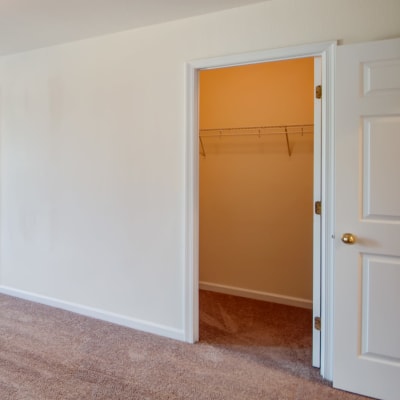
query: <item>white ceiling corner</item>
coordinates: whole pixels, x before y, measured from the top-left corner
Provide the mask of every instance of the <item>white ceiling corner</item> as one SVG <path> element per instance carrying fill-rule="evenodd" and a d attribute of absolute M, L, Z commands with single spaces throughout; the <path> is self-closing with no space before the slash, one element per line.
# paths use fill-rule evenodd
<path fill-rule="evenodd" d="M 266 0 L 0 0 L 0 55 L 4 55 L 96 36 L 194 16 L 252 4 L 265 1 Z"/>

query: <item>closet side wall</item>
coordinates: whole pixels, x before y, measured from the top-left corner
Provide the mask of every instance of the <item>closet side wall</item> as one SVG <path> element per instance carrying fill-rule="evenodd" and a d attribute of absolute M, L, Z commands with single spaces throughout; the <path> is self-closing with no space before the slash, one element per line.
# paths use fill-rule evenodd
<path fill-rule="evenodd" d="M 220 285 L 284 296 L 289 296 L 311 301 L 312 297 L 313 142 L 313 134 L 289 134 L 291 157 L 288 153 L 285 134 L 267 136 L 204 138 L 205 157 L 200 157 L 200 281 Z M 200 129 L 273 125 L 313 124 L 313 58 L 203 71 L 200 76 Z"/>

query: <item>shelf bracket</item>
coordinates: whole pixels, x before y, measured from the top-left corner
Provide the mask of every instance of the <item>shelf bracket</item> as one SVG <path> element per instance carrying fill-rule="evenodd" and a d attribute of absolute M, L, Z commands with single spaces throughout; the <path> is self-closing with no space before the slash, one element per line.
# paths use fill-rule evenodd
<path fill-rule="evenodd" d="M 199 138 L 201 149 L 200 154 L 205 158 L 206 158 L 206 154 L 205 149 L 202 138 L 200 135 Z"/>
<path fill-rule="evenodd" d="M 287 129 L 285 126 L 285 134 L 287 146 L 289 158 L 291 156 L 291 152 L 289 139 Z"/>

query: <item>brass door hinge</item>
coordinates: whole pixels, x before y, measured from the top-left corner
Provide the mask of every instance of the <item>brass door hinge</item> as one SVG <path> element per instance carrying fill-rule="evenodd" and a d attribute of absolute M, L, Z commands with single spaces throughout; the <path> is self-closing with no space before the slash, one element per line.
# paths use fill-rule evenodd
<path fill-rule="evenodd" d="M 314 320 L 314 328 L 319 331 L 321 330 L 321 321 L 320 317 L 315 317 Z"/>
<path fill-rule="evenodd" d="M 321 201 L 316 201 L 315 204 L 315 214 L 320 215 L 321 215 L 321 210 L 322 208 Z"/>
<path fill-rule="evenodd" d="M 322 95 L 322 87 L 323 86 L 319 85 L 317 87 L 316 85 L 315 91 L 315 95 L 317 99 L 321 99 Z"/>

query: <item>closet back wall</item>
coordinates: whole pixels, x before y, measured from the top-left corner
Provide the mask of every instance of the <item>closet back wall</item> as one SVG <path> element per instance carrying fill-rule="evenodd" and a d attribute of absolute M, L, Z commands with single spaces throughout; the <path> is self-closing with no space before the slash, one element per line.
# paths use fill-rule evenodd
<path fill-rule="evenodd" d="M 312 244 L 313 192 L 313 134 L 289 135 L 292 156 L 288 155 L 285 134 L 259 136 L 230 136 L 218 138 L 203 137 L 205 156 L 200 157 L 200 283 L 205 287 L 223 291 L 228 288 L 245 289 L 242 293 L 256 291 L 266 295 L 288 296 L 312 302 Z M 309 58 L 228 68 L 200 71 L 200 129 L 278 125 L 313 124 L 313 59 Z"/>

